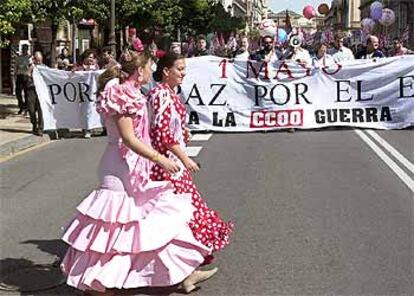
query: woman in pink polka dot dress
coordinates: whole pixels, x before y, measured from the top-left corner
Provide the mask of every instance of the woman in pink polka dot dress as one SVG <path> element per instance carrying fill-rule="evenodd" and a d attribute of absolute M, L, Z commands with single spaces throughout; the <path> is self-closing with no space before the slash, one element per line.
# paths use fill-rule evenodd
<path fill-rule="evenodd" d="M 153 147 L 163 155 L 176 162 L 180 165 L 181 169 L 179 173 L 172 175 L 167 172 L 161 167 L 157 165 L 152 168 L 151 177 L 154 180 L 168 180 L 172 182 L 177 193 L 192 193 L 192 202 L 196 209 L 192 220 L 190 226 L 196 239 L 213 250 L 217 251 L 222 249 L 229 244 L 229 238 L 233 228 L 233 222 L 223 222 L 216 211 L 209 208 L 206 203 L 201 197 L 192 179 L 191 174 L 199 170 L 198 166 L 185 152 L 185 146 L 189 139 L 189 130 L 185 127 L 186 110 L 184 105 L 174 90 L 177 86 L 181 84 L 185 75 L 185 59 L 181 56 L 173 53 L 169 53 L 160 59 L 157 65 L 157 71 L 153 74 L 155 81 L 162 81 L 158 86 L 152 89 L 148 95 L 149 97 L 150 108 L 152 111 L 152 121 L 150 134 Z M 206 258 L 205 264 L 210 263 L 213 258 L 210 256 Z"/>

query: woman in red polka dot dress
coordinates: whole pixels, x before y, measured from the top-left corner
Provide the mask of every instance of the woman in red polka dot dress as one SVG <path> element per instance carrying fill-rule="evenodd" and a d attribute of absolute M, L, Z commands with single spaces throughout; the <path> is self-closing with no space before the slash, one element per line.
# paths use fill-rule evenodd
<path fill-rule="evenodd" d="M 209 208 L 203 200 L 192 179 L 191 174 L 199 170 L 198 166 L 186 153 L 184 149 L 189 139 L 189 130 L 185 127 L 186 110 L 184 105 L 174 90 L 177 86 L 181 84 L 185 75 L 185 59 L 181 56 L 173 53 L 169 53 L 160 59 L 157 65 L 157 70 L 154 74 L 154 79 L 161 82 L 158 86 L 152 89 L 148 95 L 150 106 L 152 113 L 151 133 L 150 134 L 153 147 L 168 158 L 177 162 L 181 168 L 180 172 L 174 175 L 170 174 L 157 165 L 153 167 L 151 174 L 152 180 L 168 180 L 172 182 L 177 193 L 191 193 L 192 197 L 192 202 L 195 208 L 194 216 L 190 224 L 190 226 L 196 239 L 214 251 L 222 250 L 229 242 L 229 237 L 233 229 L 233 222 L 223 222 L 217 212 Z M 211 256 L 206 259 L 206 264 L 211 262 L 212 258 Z"/>

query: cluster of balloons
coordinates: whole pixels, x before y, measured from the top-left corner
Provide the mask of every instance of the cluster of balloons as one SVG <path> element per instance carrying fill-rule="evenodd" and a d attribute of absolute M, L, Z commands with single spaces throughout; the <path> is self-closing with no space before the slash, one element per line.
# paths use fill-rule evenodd
<path fill-rule="evenodd" d="M 395 21 L 395 15 L 394 11 L 388 8 L 383 8 L 382 2 L 376 1 L 371 4 L 370 9 L 370 18 L 364 18 L 361 23 L 362 27 L 362 30 L 366 33 L 371 33 L 375 26 L 377 20 L 381 25 L 385 26 L 389 26 L 392 25 Z"/>
<path fill-rule="evenodd" d="M 303 16 L 309 20 L 317 16 L 316 11 L 313 6 L 309 5 L 306 5 L 303 10 Z M 318 13 L 322 15 L 326 15 L 329 13 L 330 9 L 328 4 L 324 3 L 323 3 L 319 5 L 317 9 Z"/>
<path fill-rule="evenodd" d="M 288 35 L 284 28 L 278 28 L 274 21 L 270 19 L 263 19 L 259 25 L 259 32 L 262 37 L 265 36 L 272 36 L 275 40 L 276 41 L 280 43 L 283 43 L 287 41 Z"/>

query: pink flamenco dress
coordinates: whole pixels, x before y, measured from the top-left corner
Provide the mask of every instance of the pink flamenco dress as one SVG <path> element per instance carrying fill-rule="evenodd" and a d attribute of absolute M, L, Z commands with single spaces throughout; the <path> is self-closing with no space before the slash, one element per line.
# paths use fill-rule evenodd
<path fill-rule="evenodd" d="M 151 286 L 157 287 L 174 285 L 181 282 L 203 263 L 212 250 L 195 239 L 189 225 L 195 211 L 190 194 L 174 194 L 174 188 L 170 182 L 155 182 L 150 179 L 151 162 L 133 152 L 123 144 L 113 117 L 120 114 L 132 118 L 136 137 L 150 146 L 148 117 L 145 96 L 144 98 L 131 80 L 111 87 L 106 87 L 97 102 L 98 110 L 104 119 L 108 134 L 108 144 L 100 162 L 99 172 L 100 186 L 83 200 L 77 208 L 77 214 L 64 233 L 63 240 L 70 245 L 61 265 L 61 269 L 67 276 L 67 284 L 81 290 L 93 290 L 103 292 L 108 288 L 124 289 Z"/>
<path fill-rule="evenodd" d="M 165 156 L 178 163 L 181 167 L 181 171 L 176 175 L 171 175 L 158 165 L 153 166 L 151 174 L 151 178 L 156 181 L 167 180 L 173 184 L 177 194 L 187 193 L 192 195 L 192 203 L 195 209 L 190 225 L 192 231 L 195 238 L 204 245 L 214 250 L 212 251 L 219 251 L 229 244 L 230 240 L 230 236 L 233 230 L 234 226 L 232 222 L 224 222 L 216 211 L 208 207 L 206 203 L 202 198 L 197 188 L 193 182 L 190 172 L 186 170 L 182 162 L 173 153 L 169 151 L 169 147 L 178 144 L 184 150 L 188 141 L 185 131 L 185 127 L 186 110 L 178 95 L 166 84 L 160 84 L 156 88 L 152 89 L 148 95 L 152 113 L 152 122 L 150 135 L 153 147 Z M 208 264 L 213 260 L 213 256 L 211 255 L 206 258 L 204 264 Z"/>

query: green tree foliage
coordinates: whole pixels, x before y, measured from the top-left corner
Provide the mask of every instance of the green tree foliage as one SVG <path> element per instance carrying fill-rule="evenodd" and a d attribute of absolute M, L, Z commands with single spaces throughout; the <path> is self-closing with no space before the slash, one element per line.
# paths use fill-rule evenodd
<path fill-rule="evenodd" d="M 8 37 L 15 32 L 15 25 L 22 21 L 27 11 L 30 10 L 30 6 L 31 2 L 30 0 L 1 0 L 0 3 L 0 48 L 8 45 L 9 41 Z"/>

